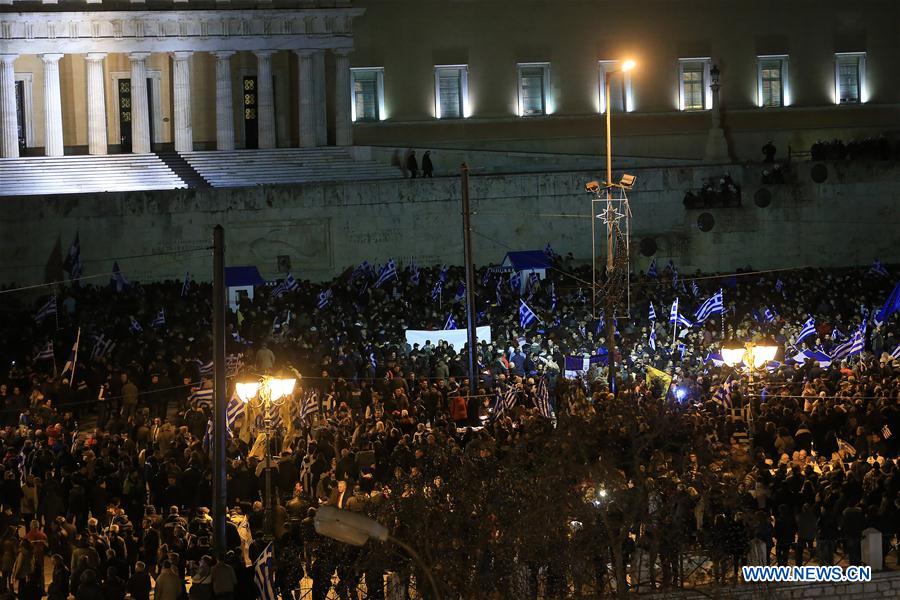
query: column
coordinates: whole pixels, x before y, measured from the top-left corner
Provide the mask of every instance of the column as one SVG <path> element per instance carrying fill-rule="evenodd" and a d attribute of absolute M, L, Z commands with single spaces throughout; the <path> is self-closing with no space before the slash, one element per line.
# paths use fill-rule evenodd
<path fill-rule="evenodd" d="M 89 154 L 96 155 L 107 155 L 107 122 L 105 100 L 103 62 L 107 53 L 89 53 L 86 55 L 87 71 L 88 148 Z"/>
<path fill-rule="evenodd" d="M 61 102 L 59 72 L 59 61 L 64 54 L 41 54 L 43 65 L 44 103 L 45 131 L 44 135 L 45 155 L 50 156 L 60 156 L 64 155 Z"/>
<path fill-rule="evenodd" d="M 173 61 L 173 96 L 174 110 L 173 119 L 175 152 L 189 152 L 193 151 L 191 91 L 191 60 L 193 52 L 187 51 L 178 51 L 172 53 Z"/>
<path fill-rule="evenodd" d="M 234 139 L 234 123 L 230 58 L 235 53 L 232 51 L 214 52 L 216 59 L 216 134 L 217 150 L 233 150 L 235 146 Z"/>
<path fill-rule="evenodd" d="M 149 110 L 147 85 L 146 60 L 150 53 L 130 53 L 129 57 L 131 64 L 131 73 L 132 153 L 151 153 L 151 134 L 149 124 Z"/>
<path fill-rule="evenodd" d="M 299 85 L 298 97 L 299 101 L 299 138 L 301 147 L 312 147 L 316 145 L 316 109 L 315 102 L 316 98 L 313 73 L 314 69 L 313 50 L 299 50 L 294 52 L 298 55 Z"/>
<path fill-rule="evenodd" d="M 335 128 L 336 146 L 347 146 L 352 145 L 352 129 L 350 103 L 351 84 L 350 79 L 349 56 L 350 50 L 334 50 L 335 72 Z"/>
<path fill-rule="evenodd" d="M 0 158 L 15 158 L 19 156 L 18 137 L 18 126 L 16 108 L 14 66 L 14 62 L 18 55 L 11 54 L 0 55 Z"/>
<path fill-rule="evenodd" d="M 327 146 L 327 116 L 326 112 L 327 108 L 325 72 L 325 53 L 322 49 L 314 53 L 314 69 L 313 74 L 314 78 L 316 119 L 315 123 L 316 127 L 316 146 Z"/>
<path fill-rule="evenodd" d="M 276 148 L 277 140 L 274 110 L 274 95 L 271 59 L 274 51 L 266 50 L 264 51 L 255 51 L 254 54 L 257 58 L 257 113 L 258 135 L 258 147 L 261 149 Z"/>

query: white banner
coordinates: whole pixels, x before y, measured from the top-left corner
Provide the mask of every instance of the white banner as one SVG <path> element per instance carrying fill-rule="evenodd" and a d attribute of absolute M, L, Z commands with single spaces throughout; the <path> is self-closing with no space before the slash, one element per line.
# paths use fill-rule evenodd
<path fill-rule="evenodd" d="M 426 341 L 430 341 L 434 346 L 440 341 L 447 341 L 455 350 L 459 351 L 467 342 L 467 329 L 456 329 L 454 330 L 406 330 L 405 334 L 407 343 L 411 346 L 418 343 L 420 348 L 425 346 Z M 481 326 L 476 328 L 477 344 L 483 341 L 492 342 L 490 326 Z"/>

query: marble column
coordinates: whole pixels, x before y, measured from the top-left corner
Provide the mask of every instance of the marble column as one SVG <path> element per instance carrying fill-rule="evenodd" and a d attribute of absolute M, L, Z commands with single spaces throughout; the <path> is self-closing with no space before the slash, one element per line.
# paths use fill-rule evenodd
<path fill-rule="evenodd" d="M 274 51 L 265 50 L 263 51 L 255 51 L 254 54 L 257 58 L 257 115 L 258 137 L 258 147 L 261 149 L 276 148 L 277 140 L 274 110 L 274 95 L 271 59 Z"/>
<path fill-rule="evenodd" d="M 0 58 L 0 158 L 15 158 L 19 156 L 18 135 L 18 126 L 16 109 L 14 64 L 17 54 L 2 54 Z"/>
<path fill-rule="evenodd" d="M 299 88 L 298 92 L 299 104 L 299 133 L 300 147 L 314 147 L 316 143 L 316 116 L 317 112 L 315 104 L 316 97 L 314 79 L 314 67 L 313 50 L 297 50 L 298 60 L 298 78 Z"/>
<path fill-rule="evenodd" d="M 232 85 L 230 59 L 235 52 L 231 51 L 214 52 L 216 60 L 216 150 L 231 150 L 235 149 L 234 134 L 234 120 L 232 94 Z"/>
<path fill-rule="evenodd" d="M 175 152 L 189 152 L 193 151 L 191 91 L 191 59 L 194 52 L 186 51 L 177 51 L 172 53 L 173 77 L 173 98 L 174 108 L 173 121 Z"/>
<path fill-rule="evenodd" d="M 107 120 L 105 99 L 103 62 L 107 53 L 89 53 L 85 56 L 87 67 L 88 152 L 92 155 L 107 155 Z"/>
<path fill-rule="evenodd" d="M 325 66 L 325 54 L 324 50 L 319 50 L 314 53 L 314 70 L 313 70 L 315 94 L 316 122 L 316 146 L 325 146 L 328 144 L 327 135 L 327 106 L 326 89 Z"/>
<path fill-rule="evenodd" d="M 61 156 L 64 155 L 61 99 L 59 73 L 59 61 L 64 54 L 41 54 L 43 65 L 44 103 L 45 132 L 44 137 L 45 155 L 50 156 Z"/>
<path fill-rule="evenodd" d="M 149 118 L 149 110 L 147 84 L 146 59 L 150 53 L 132 53 L 128 55 L 131 63 L 131 103 L 132 153 L 151 153 L 151 136 Z"/>
<path fill-rule="evenodd" d="M 335 74 L 335 130 L 336 146 L 347 146 L 352 145 L 351 98 L 351 88 L 349 58 L 350 50 L 334 50 Z"/>

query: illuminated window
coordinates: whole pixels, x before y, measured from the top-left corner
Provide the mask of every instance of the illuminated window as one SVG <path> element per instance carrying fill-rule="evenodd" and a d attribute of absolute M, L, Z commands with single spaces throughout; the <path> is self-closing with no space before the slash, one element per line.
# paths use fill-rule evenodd
<path fill-rule="evenodd" d="M 435 116 L 439 119 L 455 119 L 467 117 L 468 94 L 467 65 L 443 65 L 435 67 Z"/>
<path fill-rule="evenodd" d="M 548 115 L 549 77 L 549 63 L 526 63 L 518 65 L 519 85 L 519 116 L 525 116 Z"/>
<path fill-rule="evenodd" d="M 613 112 L 628 112 L 633 111 L 631 73 L 627 71 L 620 73 L 616 73 L 611 76 L 610 83 L 610 96 Z M 599 111 L 602 115 L 606 111 L 605 80 L 606 74 L 621 69 L 621 61 L 603 60 L 599 62 Z"/>
<path fill-rule="evenodd" d="M 710 58 L 705 58 L 679 59 L 680 103 L 680 109 L 684 111 L 692 111 L 709 109 L 711 102 L 711 93 L 709 86 Z"/>
<path fill-rule="evenodd" d="M 837 104 L 853 104 L 865 102 L 865 91 L 864 87 L 865 73 L 865 53 L 840 53 L 835 55 L 835 98 Z"/>
<path fill-rule="evenodd" d="M 788 70 L 788 63 L 787 56 L 759 56 L 758 61 L 758 104 L 762 107 L 775 107 L 788 106 L 790 102 L 787 76 Z"/>
<path fill-rule="evenodd" d="M 384 111 L 383 68 L 351 68 L 352 92 L 352 120 L 356 122 L 369 122 L 382 120 L 385 118 Z"/>

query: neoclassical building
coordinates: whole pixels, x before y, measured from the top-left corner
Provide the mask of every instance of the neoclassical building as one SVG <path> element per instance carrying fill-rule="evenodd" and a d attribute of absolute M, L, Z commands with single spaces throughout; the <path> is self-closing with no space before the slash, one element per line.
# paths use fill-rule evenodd
<path fill-rule="evenodd" d="M 818 138 L 874 135 L 895 130 L 900 119 L 900 8 L 895 0 L 441 0 L 43 0 L 0 0 L 0 156 L 145 152 L 161 149 L 176 151 L 358 145 L 589 154 L 601 153 L 602 80 L 610 72 L 617 153 L 647 159 L 701 159 L 711 120 L 713 78 L 720 77 L 722 121 L 733 159 L 760 158 L 760 145 L 773 138 L 780 149 L 806 150 Z M 638 66 L 625 76 L 615 72 L 626 57 Z"/>

